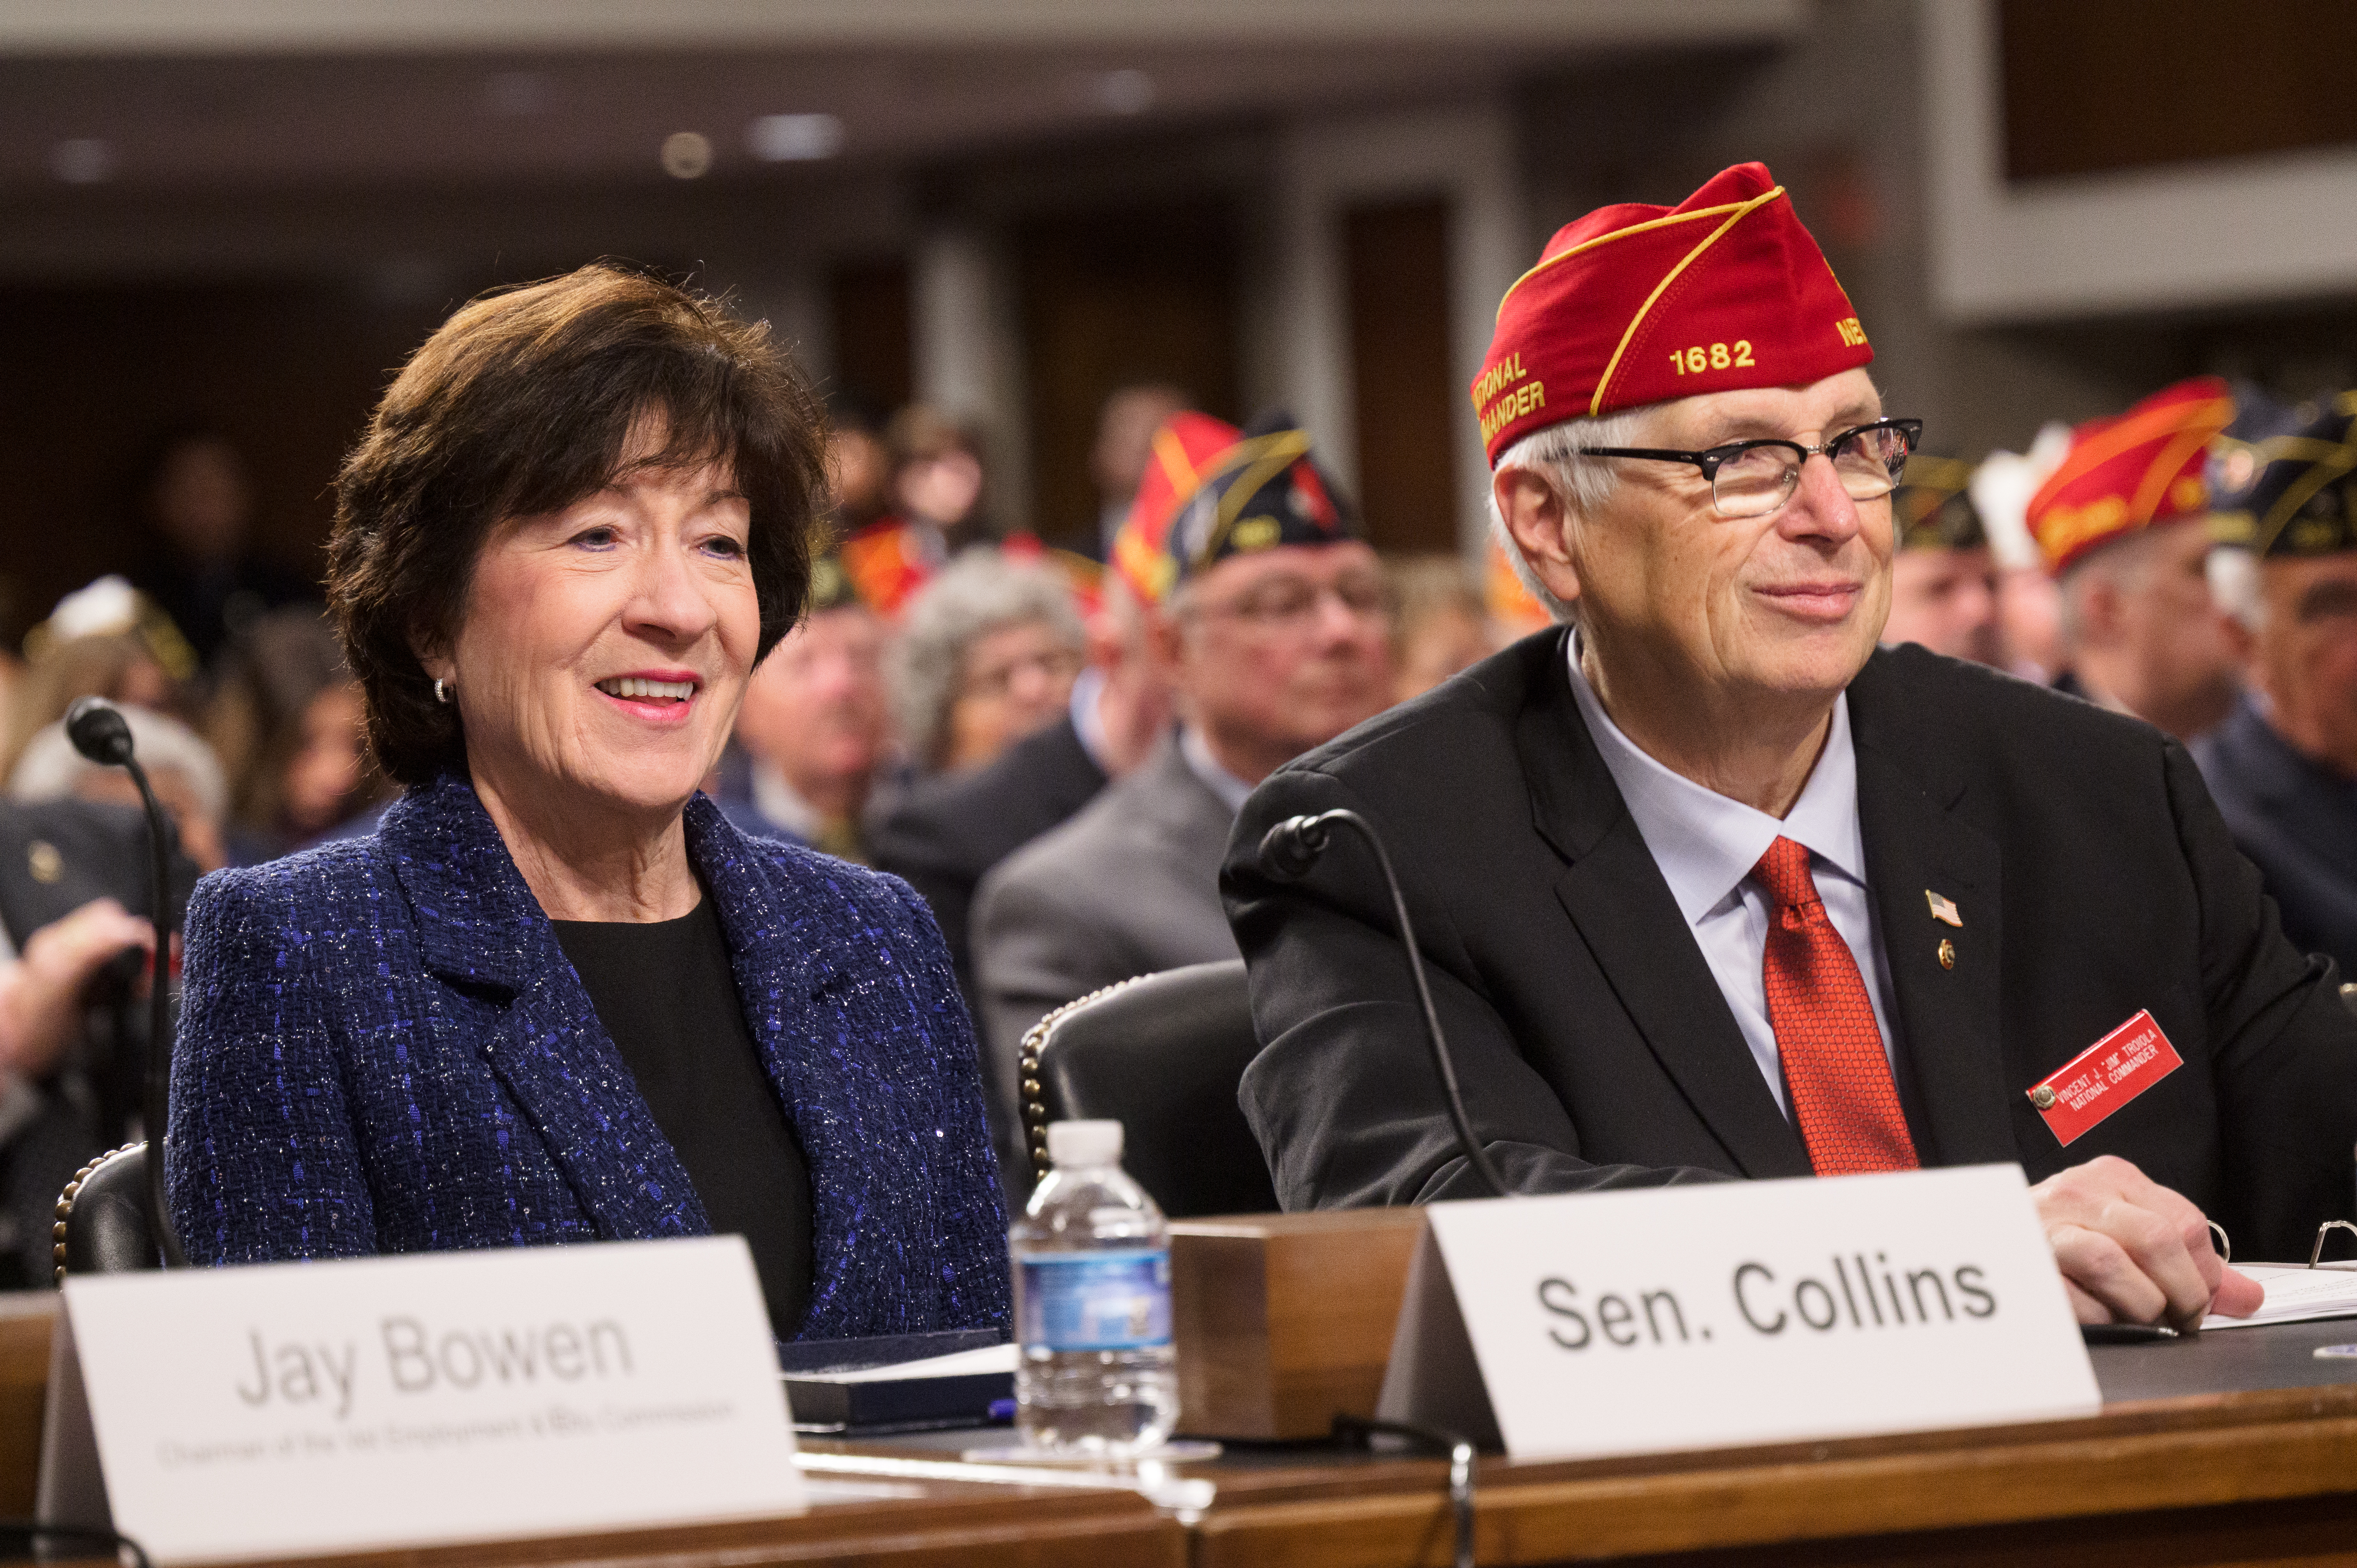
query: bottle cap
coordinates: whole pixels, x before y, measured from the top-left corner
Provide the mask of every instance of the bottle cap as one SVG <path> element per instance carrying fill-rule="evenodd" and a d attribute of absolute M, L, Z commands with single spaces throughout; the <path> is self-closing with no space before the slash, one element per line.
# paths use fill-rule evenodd
<path fill-rule="evenodd" d="M 1052 1163 L 1059 1167 L 1081 1167 L 1118 1164 L 1124 1149 L 1124 1125 L 1117 1120 L 1064 1121 L 1049 1124 L 1047 1131 L 1048 1150 Z"/>

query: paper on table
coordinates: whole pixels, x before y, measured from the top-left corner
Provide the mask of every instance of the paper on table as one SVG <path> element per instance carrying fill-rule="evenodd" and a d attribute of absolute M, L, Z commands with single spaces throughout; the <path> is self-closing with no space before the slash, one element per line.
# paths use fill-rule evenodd
<path fill-rule="evenodd" d="M 1018 1348 L 1010 1342 L 933 1357 L 844 1371 L 787 1373 L 787 1380 L 846 1383 L 1013 1373 L 1017 1369 Z"/>
<path fill-rule="evenodd" d="M 2295 1265 L 2238 1264 L 2239 1271 L 2262 1285 L 2266 1296 L 2259 1310 L 2248 1317 L 2207 1316 L 2202 1325 L 2204 1330 L 2227 1329 L 2271 1324 L 2357 1316 L 2357 1271 L 2330 1267 L 2310 1269 Z"/>

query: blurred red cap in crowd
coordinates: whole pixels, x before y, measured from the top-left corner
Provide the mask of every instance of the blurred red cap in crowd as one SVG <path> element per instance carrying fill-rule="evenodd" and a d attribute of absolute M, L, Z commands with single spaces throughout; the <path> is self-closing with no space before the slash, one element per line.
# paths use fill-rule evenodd
<path fill-rule="evenodd" d="M 2069 454 L 2029 500 L 2026 520 L 2050 572 L 2058 575 L 2091 549 L 2116 536 L 2172 518 L 2207 511 L 2209 500 L 2204 465 L 2210 443 L 2233 421 L 2234 407 L 2229 386 L 2221 377 L 2198 377 L 2162 389 L 2117 416 L 2095 419 L 2075 427 Z"/>
<path fill-rule="evenodd" d="M 1536 264 L 1510 288 L 1501 306 L 1492 346 L 1470 391 L 1491 464 L 1514 442 L 1549 424 L 1689 395 L 1759 387 L 1802 385 L 1871 361 L 1873 355 L 1852 305 L 1813 240 L 1763 164 L 1749 163 L 1726 169 L 1676 208 L 1631 203 L 1602 208 L 1557 231 Z"/>

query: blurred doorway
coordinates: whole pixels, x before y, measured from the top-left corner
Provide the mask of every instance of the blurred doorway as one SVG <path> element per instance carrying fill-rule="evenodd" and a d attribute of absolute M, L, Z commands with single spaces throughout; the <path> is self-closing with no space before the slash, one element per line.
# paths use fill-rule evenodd
<path fill-rule="evenodd" d="M 1450 366 L 1448 331 L 1448 202 L 1436 198 L 1352 208 L 1345 214 L 1344 231 L 1359 482 L 1357 498 L 1371 542 L 1385 553 L 1449 553 L 1458 548 L 1452 431 L 1459 408 Z"/>
<path fill-rule="evenodd" d="M 1238 420 L 1238 241 L 1234 216 L 1223 202 L 1204 202 L 1060 215 L 1025 222 L 1016 233 L 1033 464 L 1034 528 L 1048 542 L 1094 553 L 1099 501 L 1089 462 L 1099 411 L 1108 394 L 1125 385 L 1164 381 L 1183 389 L 1205 413 Z"/>
<path fill-rule="evenodd" d="M 911 400 L 913 379 L 911 283 L 909 263 L 900 258 L 845 263 L 833 268 L 829 278 L 834 356 L 834 389 L 863 405 L 872 418 L 881 421 Z"/>

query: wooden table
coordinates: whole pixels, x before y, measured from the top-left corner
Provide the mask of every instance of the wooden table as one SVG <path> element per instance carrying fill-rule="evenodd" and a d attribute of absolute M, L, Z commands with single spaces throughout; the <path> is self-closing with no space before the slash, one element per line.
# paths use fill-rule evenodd
<path fill-rule="evenodd" d="M 2313 1346 L 2357 1340 L 2357 1322 L 2214 1333 L 2187 1344 L 2100 1348 L 2093 1356 L 2108 1406 L 2087 1420 L 1866 1440 L 1582 1462 L 1481 1462 L 1478 1538 L 1482 1563 L 1618 1563 L 1692 1568 L 1793 1563 L 2068 1564 L 2072 1567 L 2357 1563 L 2357 1361 L 2317 1361 Z M 1124 1491 L 1072 1492 L 933 1482 L 852 1484 L 824 1477 L 804 1516 L 754 1524 L 529 1541 L 339 1559 L 348 1568 L 755 1568 L 770 1563 L 1144 1565 L 1147 1568 L 1394 1568 L 1448 1563 L 1452 1530 L 1439 1461 L 1347 1455 L 1297 1446 L 1234 1449 L 1220 1462 L 1189 1470 L 1217 1483 L 1216 1501 L 1187 1525 Z M 39 1309 L 17 1303 L 0 1315 L 0 1480 L 29 1502 L 25 1395 Z M 849 1451 L 909 1455 L 974 1441 L 970 1434 L 848 1445 Z"/>

